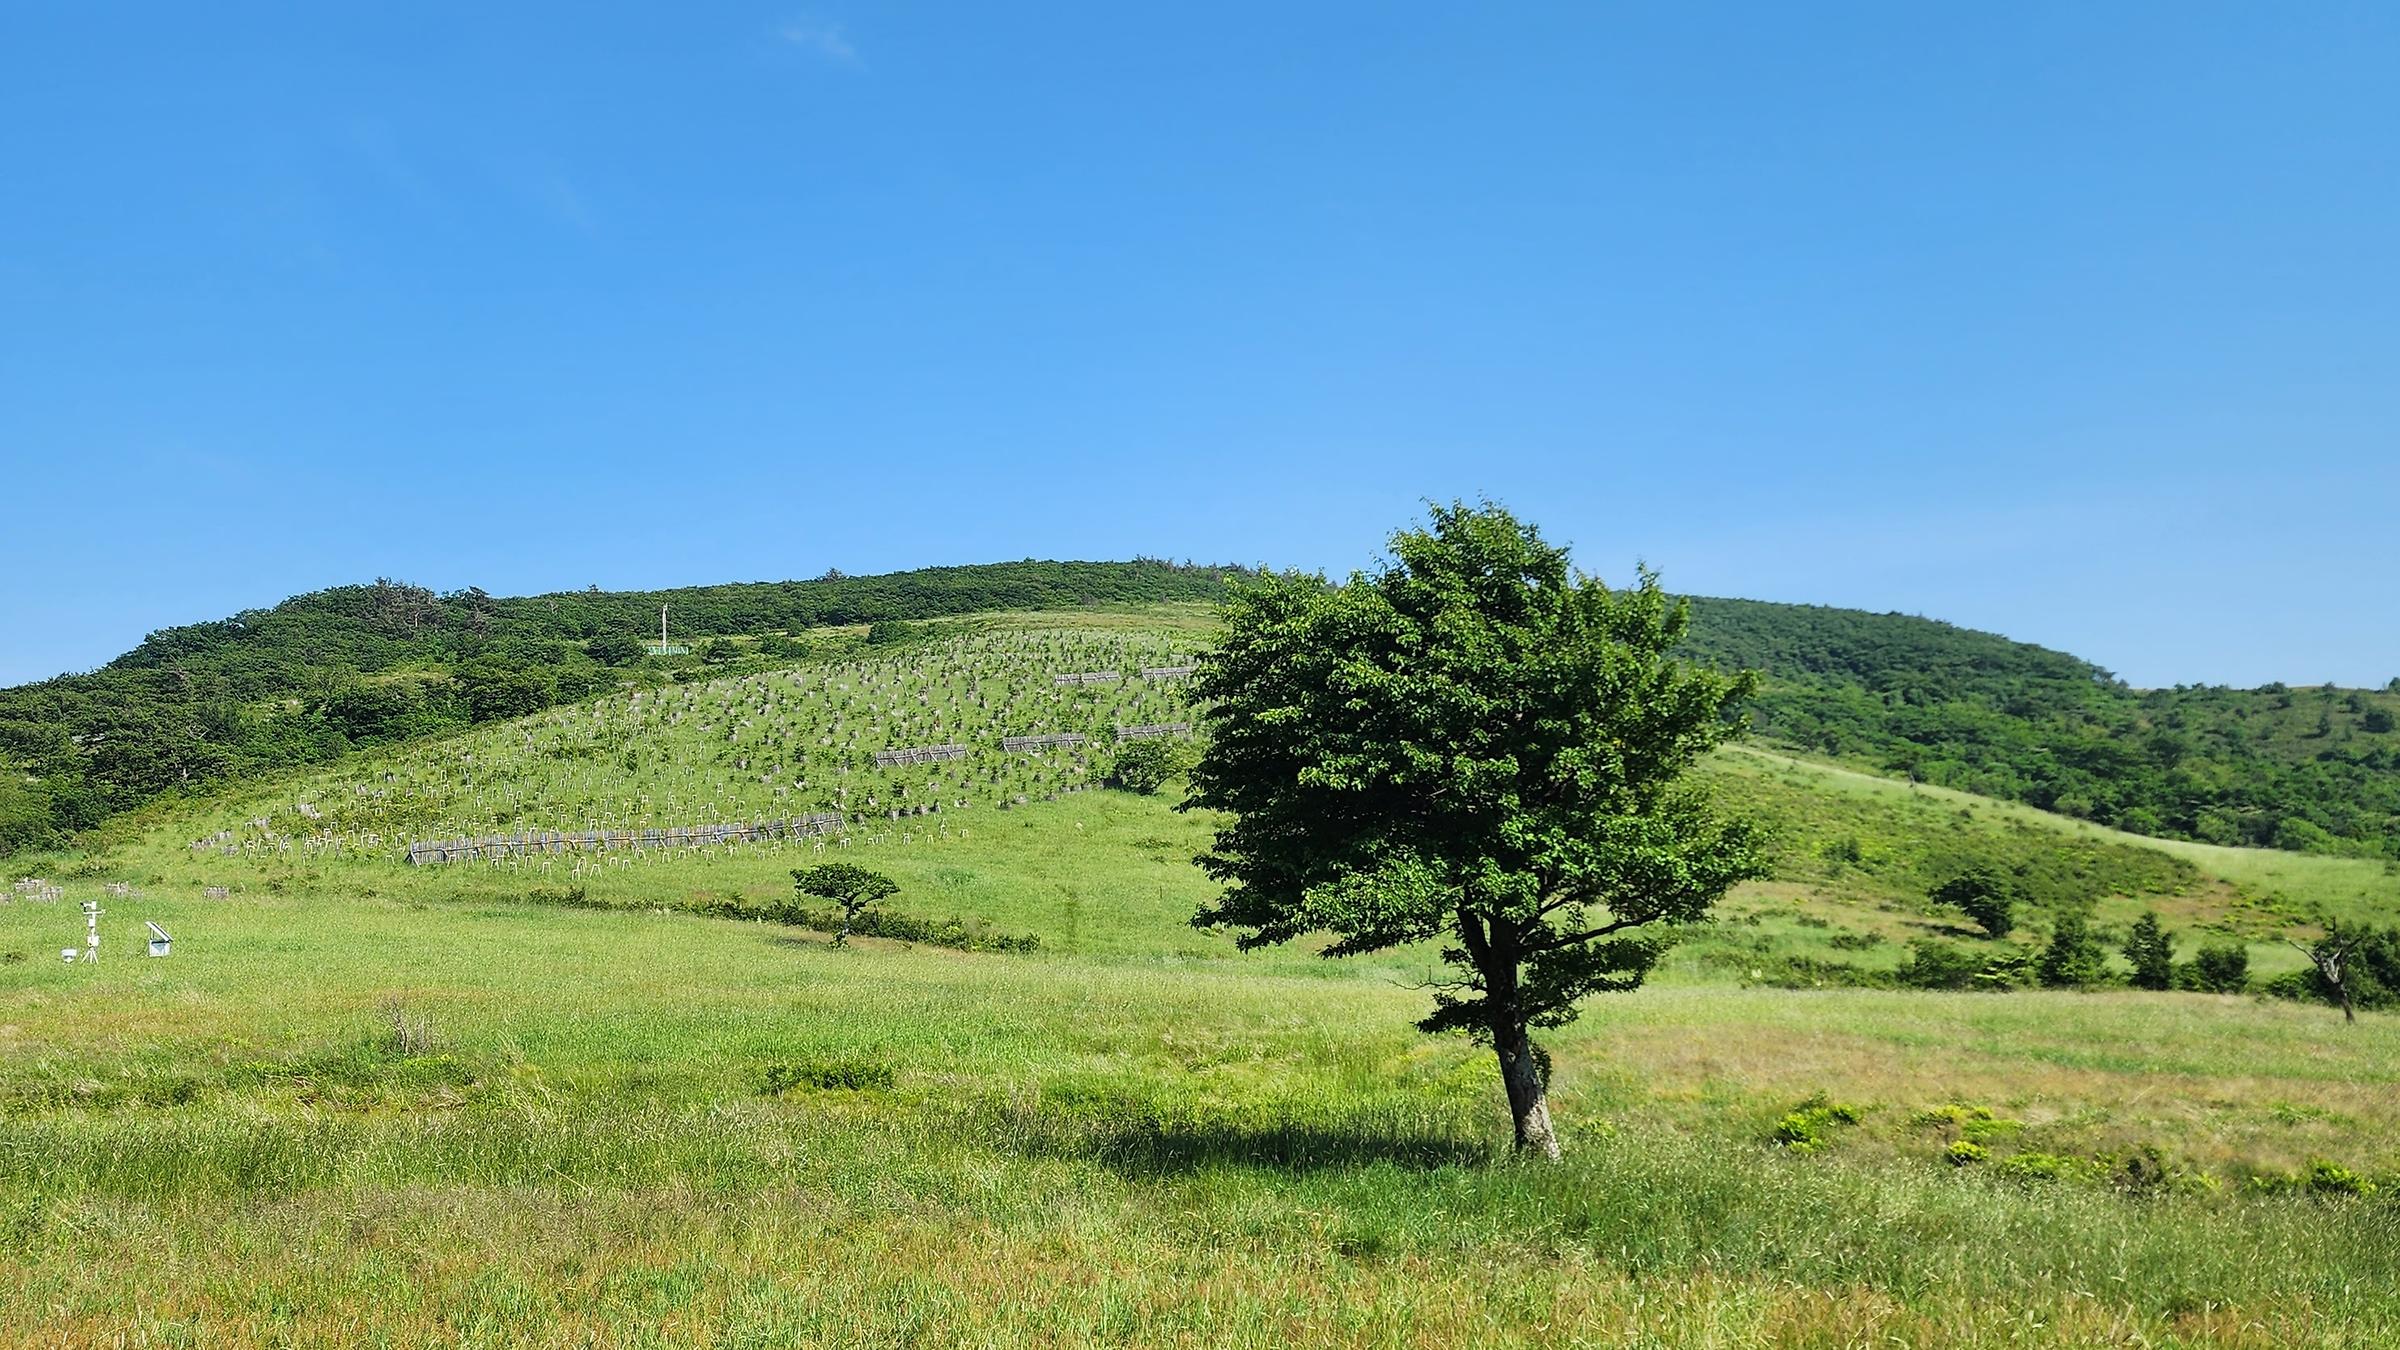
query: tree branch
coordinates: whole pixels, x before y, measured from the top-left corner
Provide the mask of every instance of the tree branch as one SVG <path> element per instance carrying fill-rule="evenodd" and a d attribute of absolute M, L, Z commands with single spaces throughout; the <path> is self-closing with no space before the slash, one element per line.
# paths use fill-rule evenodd
<path fill-rule="evenodd" d="M 1611 935 L 1636 926 L 1647 921 L 1633 918 L 1622 918 L 1612 922 L 1574 934 L 1557 936 L 1547 941 L 1528 945 L 1528 951 L 1550 951 Z"/>

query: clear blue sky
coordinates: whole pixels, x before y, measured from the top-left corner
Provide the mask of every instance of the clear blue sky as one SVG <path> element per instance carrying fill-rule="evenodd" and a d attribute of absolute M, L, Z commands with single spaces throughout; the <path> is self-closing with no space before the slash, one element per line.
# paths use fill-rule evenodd
<path fill-rule="evenodd" d="M 1919 612 L 2079 652 L 2141 683 L 2389 680 L 2400 657 L 2400 5 L 1546 5 L 121 5 L 26 2 L 0 8 L 0 468 L 7 507 L 0 682 L 98 664 L 157 628 L 376 575 L 504 593 L 778 578 L 996 559 L 1157 555 L 1350 569 L 1427 498 L 1493 495 L 1615 578 L 1643 557 L 1681 590 Z"/>

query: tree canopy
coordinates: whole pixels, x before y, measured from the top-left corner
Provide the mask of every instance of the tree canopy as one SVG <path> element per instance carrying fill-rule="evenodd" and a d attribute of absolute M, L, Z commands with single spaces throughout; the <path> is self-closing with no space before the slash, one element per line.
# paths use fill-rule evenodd
<path fill-rule="evenodd" d="M 1663 927 L 1694 920 L 1759 865 L 1748 826 L 1718 817 L 1683 772 L 1736 729 L 1735 709 L 1754 681 L 1674 658 L 1689 617 L 1648 572 L 1622 591 L 1572 570 L 1566 552 L 1496 505 L 1433 507 L 1429 527 L 1393 536 L 1391 565 L 1333 588 L 1312 577 L 1266 577 L 1237 589 L 1225 609 L 1222 643 L 1201 658 L 1195 680 L 1209 732 L 1186 805 L 1228 815 L 1201 865 L 1228 887 L 1194 922 L 1235 928 L 1245 949 L 1325 932 L 1335 957 L 1439 938 L 1454 976 L 1438 987 L 1424 1029 L 1464 1031 L 1495 1049 L 1521 1146 L 1556 1156 L 1544 1078 L 1528 1029 L 1565 1024 L 1587 994 L 1638 987 L 1664 948 Z"/>

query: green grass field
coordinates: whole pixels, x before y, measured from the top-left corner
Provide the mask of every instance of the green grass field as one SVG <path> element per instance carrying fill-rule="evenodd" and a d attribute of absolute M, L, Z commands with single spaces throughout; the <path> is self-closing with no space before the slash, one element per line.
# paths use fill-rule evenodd
<path fill-rule="evenodd" d="M 1640 993 L 1595 1000 L 1582 1021 L 1547 1036 L 1568 1160 L 1554 1169 L 1515 1163 L 1488 1054 L 1416 1032 L 1430 952 L 1330 963 L 1295 949 L 1247 954 L 1185 922 L 1208 888 L 1190 861 L 1209 825 L 1159 799 L 1079 790 L 1101 758 L 975 756 L 897 777 L 861 772 L 872 748 L 1012 734 L 1037 716 L 1093 730 L 1171 706 L 1133 679 L 1106 693 L 1031 683 L 1048 660 L 1135 665 L 1191 648 L 1192 630 L 1112 616 L 1082 624 L 1008 622 L 916 650 L 662 691 L 678 704 L 647 724 L 588 706 L 154 812 L 116 848 L 36 865 L 66 896 L 0 907 L 0 1342 L 122 1345 L 2393 1345 L 2400 1333 L 2400 1021 L 2239 997 L 2113 993 L 1946 994 L 1746 987 L 1741 956 L 1759 949 L 1888 961 L 1907 937 L 1956 924 L 1922 905 L 1922 881 L 1963 858 L 2024 862 L 2045 887 L 2089 890 L 2112 923 L 2144 906 L 2272 948 L 2283 908 L 2400 911 L 2379 865 L 2157 845 L 2005 806 L 1744 750 L 1711 768 L 1729 800 L 1777 829 L 1775 877 L 1745 889 Z M 859 815 L 939 790 L 939 815 L 870 818 L 833 840 L 404 868 L 395 843 L 419 827 L 580 828 L 689 808 L 720 819 L 830 799 Z M 838 856 L 898 878 L 897 910 L 1039 936 L 1033 955 L 972 953 L 665 912 L 693 899 L 784 894 L 792 867 Z M 62 966 L 87 897 L 106 904 L 102 963 Z M 171 958 L 137 956 L 145 917 L 176 934 Z M 534 902 L 576 886 L 611 910 Z"/>

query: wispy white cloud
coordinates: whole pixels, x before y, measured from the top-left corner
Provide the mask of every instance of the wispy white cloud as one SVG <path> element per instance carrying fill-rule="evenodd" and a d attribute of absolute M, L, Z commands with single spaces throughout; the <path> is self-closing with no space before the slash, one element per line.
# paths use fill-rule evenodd
<path fill-rule="evenodd" d="M 780 36 L 788 43 L 825 59 L 846 64 L 856 64 L 860 57 L 839 24 L 805 19 L 788 22 L 780 30 Z"/>
<path fill-rule="evenodd" d="M 582 196 L 562 173 L 553 171 L 542 175 L 531 184 L 529 189 L 534 198 L 558 218 L 585 234 L 595 233 L 595 221 Z"/>

